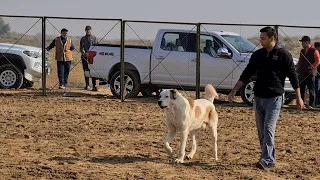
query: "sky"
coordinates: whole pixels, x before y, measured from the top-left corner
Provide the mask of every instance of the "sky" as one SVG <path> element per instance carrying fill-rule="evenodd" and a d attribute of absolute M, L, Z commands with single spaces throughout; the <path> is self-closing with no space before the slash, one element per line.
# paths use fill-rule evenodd
<path fill-rule="evenodd" d="M 152 21 L 161 21 L 184 22 L 195 23 L 199 22 L 210 23 L 226 23 L 249 24 L 277 24 L 288 25 L 311 26 L 320 26 L 320 21 L 319 17 L 320 9 L 320 0 L 309 0 L 306 5 L 305 1 L 272 0 L 265 1 L 257 0 L 243 0 L 239 1 L 223 0 L 218 1 L 210 0 L 200 0 L 196 1 L 186 0 L 164 0 L 160 1 L 146 0 L 119 0 L 115 1 L 103 0 L 92 0 L 88 1 L 72 0 L 1 0 L 0 15 L 44 16 L 99 18 Z M 69 30 L 69 34 L 80 35 L 84 33 L 84 26 L 89 24 L 93 26 L 93 31 L 100 36 L 107 35 L 109 37 L 119 34 L 120 26 L 116 21 L 85 21 L 49 19 L 47 25 L 47 34 L 57 34 L 60 29 L 65 27 Z M 126 27 L 127 33 L 134 37 L 135 35 L 140 38 L 146 38 L 153 37 L 159 28 L 183 28 L 192 29 L 196 26 L 167 25 L 134 23 L 127 23 L 131 27 Z M 22 32 L 26 32 L 32 25 L 36 24 L 29 33 L 33 34 L 41 32 L 41 22 L 36 23 L 38 19 L 4 18 L 10 25 L 13 31 Z M 203 27 L 204 30 L 224 30 L 237 32 L 247 36 L 257 35 L 260 27 L 211 26 Z M 313 29 L 303 30 L 299 29 L 283 28 L 283 34 L 297 35 L 300 36 L 302 32 L 314 35 L 320 34 L 320 29 Z"/>

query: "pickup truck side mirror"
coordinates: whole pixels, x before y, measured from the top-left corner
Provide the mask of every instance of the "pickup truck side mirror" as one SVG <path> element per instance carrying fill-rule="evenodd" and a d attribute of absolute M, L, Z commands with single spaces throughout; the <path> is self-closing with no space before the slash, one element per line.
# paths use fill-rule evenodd
<path fill-rule="evenodd" d="M 229 53 L 227 48 L 221 47 L 220 47 L 217 52 L 217 55 L 220 57 L 231 58 L 231 53 Z"/>

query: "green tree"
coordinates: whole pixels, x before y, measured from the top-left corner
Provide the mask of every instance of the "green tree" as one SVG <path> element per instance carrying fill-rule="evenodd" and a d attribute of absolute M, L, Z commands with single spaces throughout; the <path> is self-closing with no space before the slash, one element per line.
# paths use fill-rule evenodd
<path fill-rule="evenodd" d="M 3 18 L 0 18 L 0 35 L 5 35 L 6 34 L 10 31 L 10 27 L 9 24 L 5 24 L 5 20 L 4 22 Z"/>

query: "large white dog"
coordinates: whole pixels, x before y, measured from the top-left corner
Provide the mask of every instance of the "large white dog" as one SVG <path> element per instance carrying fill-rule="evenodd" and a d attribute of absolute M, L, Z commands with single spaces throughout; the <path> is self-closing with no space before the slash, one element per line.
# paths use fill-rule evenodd
<path fill-rule="evenodd" d="M 192 137 L 192 149 L 190 153 L 186 156 L 188 159 L 192 159 L 196 151 L 196 135 L 198 130 L 207 126 L 211 129 L 213 135 L 214 155 L 215 160 L 217 160 L 217 135 L 218 115 L 213 104 L 214 100 L 217 96 L 217 92 L 212 85 L 208 84 L 205 88 L 205 94 L 203 99 L 187 99 L 180 94 L 177 90 L 171 89 L 165 89 L 160 92 L 160 98 L 157 104 L 163 109 L 165 109 L 166 115 L 166 120 L 168 128 L 168 132 L 165 144 L 165 148 L 168 154 L 173 158 L 173 151 L 169 144 L 173 141 L 175 134 L 176 136 L 176 131 L 180 131 L 181 135 L 180 144 L 180 151 L 178 156 L 175 160 L 176 163 L 183 163 L 184 161 L 186 144 L 188 135 L 190 133 Z"/>

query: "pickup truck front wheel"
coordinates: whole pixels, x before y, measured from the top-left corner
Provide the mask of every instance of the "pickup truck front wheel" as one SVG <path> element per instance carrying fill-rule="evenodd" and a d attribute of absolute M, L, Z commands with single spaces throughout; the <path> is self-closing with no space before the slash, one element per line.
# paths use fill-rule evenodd
<path fill-rule="evenodd" d="M 0 67 L 0 88 L 5 89 L 18 89 L 22 86 L 23 82 L 23 75 L 21 71 L 18 68 L 11 64 L 6 64 L 1 66 Z"/>
<path fill-rule="evenodd" d="M 133 98 L 138 96 L 140 89 L 140 79 L 138 73 L 134 71 L 126 70 L 125 69 L 124 76 L 125 92 L 125 97 L 128 98 Z M 113 95 L 117 97 L 120 97 L 121 93 L 120 84 L 121 84 L 120 79 L 120 71 L 118 71 L 111 77 L 110 82 L 110 89 Z"/>
<path fill-rule="evenodd" d="M 254 93 L 253 89 L 256 81 L 253 79 L 248 80 L 242 87 L 241 86 L 240 93 L 241 97 L 244 103 L 245 102 L 247 105 L 252 106 L 253 106 L 254 98 Z"/>

